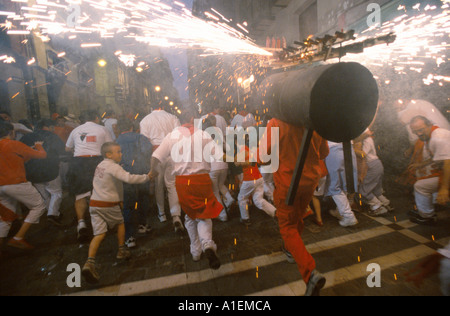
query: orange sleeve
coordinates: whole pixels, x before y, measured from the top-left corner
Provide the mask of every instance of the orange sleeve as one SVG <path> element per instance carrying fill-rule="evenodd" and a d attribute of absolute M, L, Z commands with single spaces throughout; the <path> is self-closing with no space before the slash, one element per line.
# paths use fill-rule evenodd
<path fill-rule="evenodd" d="M 35 145 L 36 150 L 26 145 L 19 142 L 17 142 L 21 144 L 19 146 L 17 143 L 17 153 L 20 154 L 23 158 L 25 162 L 26 162 L 32 159 L 44 159 L 48 156 L 42 145 L 38 144 Z"/>
<path fill-rule="evenodd" d="M 321 143 L 319 150 L 319 158 L 320 160 L 324 160 L 328 155 L 329 153 L 329 149 L 328 142 L 323 138 L 319 136 L 321 139 L 322 140 Z"/>

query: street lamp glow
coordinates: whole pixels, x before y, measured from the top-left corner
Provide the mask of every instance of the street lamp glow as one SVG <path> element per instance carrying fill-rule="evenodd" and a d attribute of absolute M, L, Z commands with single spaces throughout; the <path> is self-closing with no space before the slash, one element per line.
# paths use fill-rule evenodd
<path fill-rule="evenodd" d="M 140 73 L 141 72 L 143 71 L 143 68 L 139 67 L 138 68 L 137 66 L 136 71 Z"/>
<path fill-rule="evenodd" d="M 238 78 L 237 81 L 239 84 L 242 84 L 243 80 L 242 78 Z"/>
<path fill-rule="evenodd" d="M 100 59 L 98 62 L 98 65 L 101 67 L 105 67 L 107 63 L 104 59 Z"/>
<path fill-rule="evenodd" d="M 158 92 L 162 89 L 161 88 L 160 86 L 155 86 L 155 91 Z"/>

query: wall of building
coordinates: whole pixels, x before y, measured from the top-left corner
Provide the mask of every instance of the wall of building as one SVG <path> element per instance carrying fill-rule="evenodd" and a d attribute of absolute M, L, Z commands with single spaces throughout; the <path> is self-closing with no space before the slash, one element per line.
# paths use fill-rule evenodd
<path fill-rule="evenodd" d="M 276 14 L 275 19 L 267 31 L 267 36 L 274 37 L 285 37 L 288 45 L 296 41 L 301 41 L 309 35 L 320 36 L 326 34 L 333 34 L 338 30 L 347 30 L 354 23 L 362 19 L 371 12 L 367 10 L 369 3 L 376 3 L 382 6 L 393 0 L 292 0 L 287 7 Z"/>

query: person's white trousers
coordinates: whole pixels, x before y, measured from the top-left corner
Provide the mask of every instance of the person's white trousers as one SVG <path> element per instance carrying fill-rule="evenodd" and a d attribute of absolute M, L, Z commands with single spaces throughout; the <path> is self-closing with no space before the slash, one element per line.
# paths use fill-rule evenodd
<path fill-rule="evenodd" d="M 234 201 L 234 200 L 225 184 L 228 174 L 228 169 L 222 169 L 218 170 L 214 170 L 210 172 L 210 176 L 212 183 L 213 187 L 213 191 L 215 196 L 219 202 L 223 202 L 228 209 Z M 218 217 L 219 220 L 227 220 L 227 214 L 224 208 Z"/>
<path fill-rule="evenodd" d="M 24 183 L 0 186 L 0 203 L 13 212 L 17 212 L 18 201 L 23 204 L 30 210 L 25 220 L 26 223 L 34 224 L 38 224 L 41 216 L 45 213 L 46 209 L 44 201 L 35 187 L 29 182 Z M 3 221 L 0 217 L 0 238 L 5 238 L 8 234 L 12 223 Z"/>
<path fill-rule="evenodd" d="M 211 219 L 199 219 L 193 220 L 187 215 L 185 215 L 185 227 L 188 233 L 190 240 L 190 252 L 194 258 L 199 258 L 202 253 L 207 249 L 212 249 L 215 253 L 217 250 L 217 246 L 213 240 L 212 232 L 213 224 Z"/>
<path fill-rule="evenodd" d="M 270 216 L 274 218 L 276 210 L 274 206 L 264 199 L 264 179 L 260 177 L 260 179 L 252 181 L 243 181 L 240 190 L 238 198 L 241 217 L 244 221 L 250 218 L 249 214 L 248 201 L 251 196 L 254 203 L 257 208 L 262 210 Z"/>
<path fill-rule="evenodd" d="M 34 185 L 43 198 L 45 202 L 48 212 L 48 216 L 60 216 L 60 208 L 62 201 L 63 194 L 61 180 L 60 175 L 57 178 L 49 182 L 43 183 L 35 183 Z"/>
<path fill-rule="evenodd" d="M 414 191 L 415 201 L 419 214 L 424 218 L 430 218 L 435 214 L 434 205 L 433 205 L 437 197 L 437 192 L 439 188 L 439 177 L 432 177 L 434 178 L 422 179 L 417 181 L 414 185 Z"/>

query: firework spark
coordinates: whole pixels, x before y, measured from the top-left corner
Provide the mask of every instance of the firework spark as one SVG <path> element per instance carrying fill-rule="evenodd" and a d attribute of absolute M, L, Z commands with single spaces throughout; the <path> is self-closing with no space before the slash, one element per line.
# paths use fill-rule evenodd
<path fill-rule="evenodd" d="M 195 16 L 181 3 L 176 1 L 172 7 L 158 0 L 136 0 L 132 1 L 114 0 L 104 0 L 100 1 L 88 0 L 68 0 L 57 3 L 46 0 L 36 0 L 37 4 L 30 6 L 25 5 L 21 7 L 20 12 L 0 12 L 1 15 L 20 17 L 23 22 L 18 26 L 26 26 L 27 30 L 12 32 L 8 34 L 22 34 L 38 27 L 43 35 L 83 34 L 96 35 L 100 38 L 130 38 L 142 43 L 152 46 L 175 48 L 195 48 L 204 50 L 204 54 L 251 54 L 267 56 L 271 54 L 253 43 L 245 34 L 230 26 L 227 19 L 220 14 L 205 13 L 209 20 L 203 20 Z M 241 25 L 237 25 L 244 33 L 249 32 Z M 9 29 L 13 25 L 8 25 Z"/>

